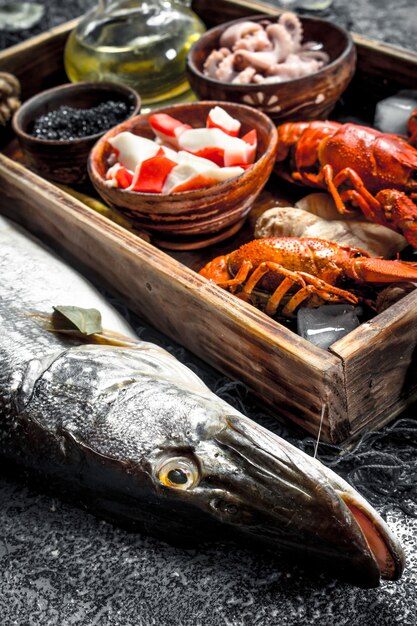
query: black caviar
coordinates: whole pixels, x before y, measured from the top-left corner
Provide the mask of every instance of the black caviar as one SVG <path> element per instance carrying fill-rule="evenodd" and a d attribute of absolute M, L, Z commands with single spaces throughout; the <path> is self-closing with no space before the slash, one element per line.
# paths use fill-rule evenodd
<path fill-rule="evenodd" d="M 116 101 L 110 100 L 91 108 L 81 109 L 68 106 L 62 106 L 55 110 L 41 116 L 35 120 L 31 134 L 35 137 L 46 140 L 74 140 L 105 131 L 125 120 L 132 111 L 132 107 L 122 101 Z"/>

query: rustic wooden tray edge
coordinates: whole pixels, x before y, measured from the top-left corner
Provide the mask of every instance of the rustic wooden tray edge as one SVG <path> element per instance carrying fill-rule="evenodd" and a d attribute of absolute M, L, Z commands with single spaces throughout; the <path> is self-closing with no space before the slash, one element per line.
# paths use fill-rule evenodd
<path fill-rule="evenodd" d="M 378 427 L 389 420 L 417 397 L 416 384 L 409 380 L 410 367 L 414 372 L 416 338 L 411 329 L 415 324 L 417 295 L 412 294 L 373 321 L 370 326 L 361 327 L 326 352 L 317 349 L 259 312 L 212 285 L 204 284 L 201 278 L 189 269 L 178 265 L 166 254 L 146 244 L 62 191 L 6 157 L 0 155 L 0 185 L 2 210 L 59 247 L 61 251 L 74 258 L 125 299 L 139 314 L 208 362 L 226 373 L 242 380 L 267 404 L 313 433 L 317 433 L 323 404 L 326 408 L 322 435 L 324 439 L 339 442 L 366 428 Z M 73 22 L 35 38 L 33 44 L 42 58 L 62 48 Z M 29 41 L 0 54 L 0 68 L 9 71 L 21 67 L 20 62 L 29 55 L 35 56 Z M 238 17 L 255 11 L 275 14 L 280 11 L 260 3 L 221 0 L 220 6 L 240 10 Z M 182 308 L 187 308 L 187 315 L 174 324 L 167 313 L 165 304 L 172 302 L 172 293 Z M 117 272 L 109 276 L 107 267 L 97 267 L 97 258 L 104 255 L 110 246 L 116 259 Z M 385 55 L 387 47 L 394 58 L 412 58 L 403 51 L 384 44 L 376 47 Z M 401 367 L 390 364 L 389 358 L 395 355 L 399 337 L 407 337 L 401 343 Z M 386 377 L 389 373 L 390 387 L 397 390 L 380 404 L 379 393 L 386 388 Z M 52 79 L 43 62 L 37 76 L 41 82 Z M 120 280 L 120 271 L 134 276 L 134 295 L 130 284 Z M 54 77 L 63 73 L 59 63 L 54 63 L 51 69 Z M 139 259 L 145 277 L 139 282 L 136 276 Z M 207 318 L 211 320 L 216 335 L 205 330 Z M 385 322 L 390 327 L 395 320 L 395 332 L 390 338 Z M 37 83 L 32 81 L 26 89 L 28 97 Z M 361 37 L 360 45 L 370 46 L 372 41 Z M 365 367 L 366 377 L 364 381 L 362 368 L 358 375 L 357 367 Z M 97 252 L 93 258 L 88 252 L 93 246 Z M 155 310 L 160 311 L 160 317 L 155 325 Z M 223 354 L 224 344 L 228 343 L 228 354 Z M 371 336 L 371 348 L 364 349 Z M 184 318 L 192 319 L 191 327 Z M 380 368 L 381 361 L 387 364 L 385 368 Z M 417 64 L 417 54 L 411 62 Z M 30 198 L 30 210 L 25 194 Z"/>
<path fill-rule="evenodd" d="M 104 217 L 7 157 L 0 155 L 0 204 L 2 212 L 50 243 L 64 255 L 79 263 L 110 289 L 119 295 L 146 320 L 220 370 L 243 381 L 279 413 L 285 414 L 311 432 L 317 431 L 317 416 L 321 414 L 322 403 L 333 405 L 324 423 L 324 438 L 334 439 L 333 430 L 343 431 L 345 437 L 349 431 L 343 397 L 342 367 L 340 358 L 315 347 L 260 312 L 210 283 L 153 246 Z M 294 396 L 294 380 L 299 380 L 299 398 Z M 178 313 L 173 320 L 172 309 Z"/>

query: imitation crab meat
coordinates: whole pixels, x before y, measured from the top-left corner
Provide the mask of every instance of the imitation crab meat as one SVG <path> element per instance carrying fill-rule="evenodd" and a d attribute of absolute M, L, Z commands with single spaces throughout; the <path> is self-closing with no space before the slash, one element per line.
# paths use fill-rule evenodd
<path fill-rule="evenodd" d="M 133 192 L 154 193 L 176 193 L 206 187 L 239 175 L 255 161 L 257 146 L 257 137 L 255 128 L 239 138 L 241 124 L 220 107 L 214 107 L 208 114 L 206 128 L 194 128 L 164 113 L 154 113 L 149 118 L 149 123 L 156 136 L 156 141 L 125 131 L 109 139 L 113 150 L 106 175 L 107 184 Z"/>
<path fill-rule="evenodd" d="M 241 123 L 236 119 L 229 115 L 225 110 L 218 106 L 215 106 L 210 112 L 207 118 L 207 128 L 218 128 L 227 134 L 234 137 L 238 137 L 241 126 Z"/>

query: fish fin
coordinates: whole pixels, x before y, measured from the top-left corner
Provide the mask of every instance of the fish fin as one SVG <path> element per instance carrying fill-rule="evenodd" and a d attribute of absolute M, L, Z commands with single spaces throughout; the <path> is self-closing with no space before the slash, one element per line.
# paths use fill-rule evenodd
<path fill-rule="evenodd" d="M 24 410 L 29 403 L 32 397 L 36 383 L 43 374 L 50 368 L 52 364 L 66 352 L 66 349 L 62 349 L 45 355 L 39 358 L 34 358 L 27 362 L 25 370 L 22 373 L 20 381 L 17 387 L 17 392 L 15 396 L 15 405 L 19 412 Z"/>

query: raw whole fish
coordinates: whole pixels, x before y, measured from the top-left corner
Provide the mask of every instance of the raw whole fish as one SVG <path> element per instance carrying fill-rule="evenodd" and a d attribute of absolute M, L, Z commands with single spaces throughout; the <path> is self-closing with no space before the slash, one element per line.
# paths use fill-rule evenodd
<path fill-rule="evenodd" d="M 223 536 L 263 545 L 276 553 L 297 553 L 316 567 L 326 564 L 338 575 L 361 587 L 377 587 L 381 578 L 397 580 L 405 564 L 402 549 L 383 520 L 361 496 L 331 470 L 246 417 L 213 394 L 197 376 L 162 348 L 135 339 L 131 329 L 84 279 L 16 226 L 0 218 L 0 455 L 8 466 L 23 468 L 25 474 L 111 520 L 169 538 L 190 538 L 205 541 Z M 112 339 L 101 344 L 48 330 L 39 320 L 50 315 L 56 304 L 99 309 Z"/>

